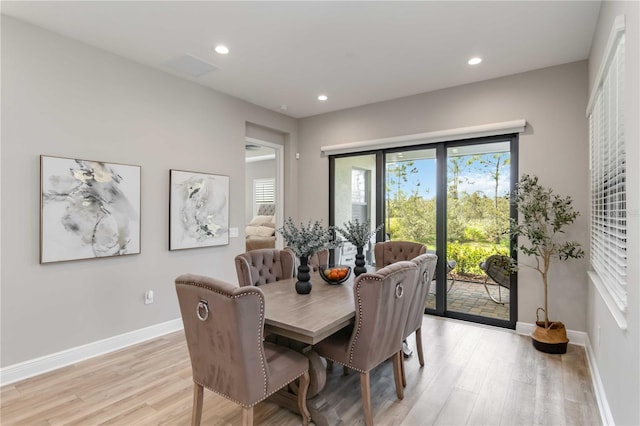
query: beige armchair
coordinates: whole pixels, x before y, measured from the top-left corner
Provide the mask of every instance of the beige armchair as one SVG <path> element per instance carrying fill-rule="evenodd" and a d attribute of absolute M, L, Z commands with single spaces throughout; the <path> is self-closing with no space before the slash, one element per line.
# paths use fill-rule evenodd
<path fill-rule="evenodd" d="M 243 406 L 243 425 L 253 424 L 253 406 L 300 377 L 298 407 L 302 415 L 303 424 L 307 425 L 311 417 L 305 403 L 309 381 L 308 359 L 300 353 L 263 341 L 265 301 L 262 291 L 256 287 L 240 287 L 208 277 L 188 274 L 177 277 L 175 284 L 191 361 L 194 386 L 192 425 L 200 425 L 203 401 L 203 387 Z"/>
<path fill-rule="evenodd" d="M 288 250 L 268 249 L 257 249 L 236 256 L 235 263 L 238 280 L 240 286 L 256 286 L 294 277 L 294 258 L 292 253 Z"/>
<path fill-rule="evenodd" d="M 386 241 L 376 243 L 374 249 L 375 263 L 377 267 L 383 267 L 399 261 L 407 261 L 426 253 L 426 247 L 419 243 L 404 241 Z"/>
<path fill-rule="evenodd" d="M 356 317 L 354 325 L 346 328 L 330 336 L 313 347 L 322 356 L 349 368 L 360 372 L 361 391 L 366 425 L 373 425 L 371 403 L 369 371 L 393 356 L 394 373 L 397 395 L 400 400 L 404 397 L 402 381 L 402 357 L 401 352 L 403 335 L 408 316 L 411 299 L 415 292 L 417 281 L 417 268 L 414 262 L 401 261 L 381 269 L 374 273 L 365 273 L 356 278 L 353 287 Z"/>

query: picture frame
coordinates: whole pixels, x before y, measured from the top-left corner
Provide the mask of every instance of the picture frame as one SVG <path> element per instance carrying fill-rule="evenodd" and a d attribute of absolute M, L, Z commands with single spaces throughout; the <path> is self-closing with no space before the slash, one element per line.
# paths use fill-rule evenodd
<path fill-rule="evenodd" d="M 140 235 L 141 225 L 141 166 L 90 160 L 40 155 L 40 260 L 41 264 L 76 260 L 139 254 L 141 243 Z"/>
<path fill-rule="evenodd" d="M 171 169 L 170 174 L 169 251 L 223 245 L 229 244 L 229 176 Z"/>

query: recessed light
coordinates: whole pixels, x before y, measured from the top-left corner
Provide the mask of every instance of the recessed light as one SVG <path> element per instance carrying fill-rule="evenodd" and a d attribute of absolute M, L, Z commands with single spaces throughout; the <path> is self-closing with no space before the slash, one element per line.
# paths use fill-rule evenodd
<path fill-rule="evenodd" d="M 224 45 L 217 45 L 214 50 L 219 54 L 225 55 L 229 53 L 229 48 Z"/>
<path fill-rule="evenodd" d="M 328 96 L 324 94 L 319 94 L 321 95 L 318 95 L 317 99 L 320 101 L 326 101 L 328 98 Z"/>
<path fill-rule="evenodd" d="M 474 57 L 468 60 L 468 62 L 469 65 L 476 65 L 481 63 L 482 62 L 482 58 L 478 57 Z"/>

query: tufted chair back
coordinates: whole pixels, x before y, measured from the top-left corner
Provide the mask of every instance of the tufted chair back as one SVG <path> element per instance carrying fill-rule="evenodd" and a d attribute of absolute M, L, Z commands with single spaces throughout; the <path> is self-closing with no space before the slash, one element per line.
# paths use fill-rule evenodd
<path fill-rule="evenodd" d="M 271 216 L 275 215 L 275 204 L 261 204 L 258 208 L 257 214 L 263 216 L 267 215 Z"/>
<path fill-rule="evenodd" d="M 261 289 L 253 286 L 240 287 L 208 277 L 190 274 L 178 276 L 175 283 L 192 369 L 194 385 L 194 400 L 192 425 L 200 425 L 204 388 L 211 390 L 243 406 L 243 424 L 253 424 L 253 406 L 294 380 L 300 377 L 300 388 L 303 396 L 299 395 L 298 406 L 303 418 L 303 424 L 308 424 L 309 414 L 306 405 L 306 395 L 309 381 L 308 370 L 308 358 L 287 348 L 263 341 L 265 312 L 265 300 Z"/>
<path fill-rule="evenodd" d="M 285 279 L 293 278 L 294 274 L 294 259 L 292 254 L 289 250 L 269 249 L 257 249 L 236 256 L 235 262 L 239 285 L 242 286 L 257 286 Z"/>
<path fill-rule="evenodd" d="M 426 248 L 424 245 L 417 243 L 405 241 L 386 241 L 376 243 L 374 247 L 374 252 L 376 267 L 384 267 L 389 265 L 398 261 L 406 261 L 411 260 L 420 255 L 426 253 Z"/>

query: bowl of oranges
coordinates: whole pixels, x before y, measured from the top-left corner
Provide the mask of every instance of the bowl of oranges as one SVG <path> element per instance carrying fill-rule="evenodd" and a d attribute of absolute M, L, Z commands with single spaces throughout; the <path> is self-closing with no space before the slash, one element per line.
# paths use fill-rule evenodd
<path fill-rule="evenodd" d="M 335 285 L 336 284 L 340 284 L 344 282 L 349 278 L 351 271 L 351 267 L 344 265 L 321 265 L 319 268 L 319 273 L 323 280 L 329 284 Z"/>

